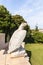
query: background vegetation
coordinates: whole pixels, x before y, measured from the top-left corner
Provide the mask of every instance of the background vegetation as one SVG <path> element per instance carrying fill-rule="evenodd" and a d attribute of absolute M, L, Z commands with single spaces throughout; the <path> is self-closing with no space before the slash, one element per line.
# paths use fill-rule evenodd
<path fill-rule="evenodd" d="M 5 33 L 5 42 L 8 42 L 9 41 L 11 36 L 13 33 L 19 26 L 22 22 L 26 22 L 22 16 L 20 15 L 11 15 L 9 11 L 8 12 L 7 8 L 2 5 L 0 5 L 0 31 L 1 33 Z M 38 42 L 41 43 L 39 42 L 43 43 L 43 33 L 39 32 L 38 27 L 37 25 L 35 29 L 36 30 L 31 30 L 29 25 L 28 25 L 24 28 L 27 30 L 27 34 L 25 40 L 23 40 L 27 43 L 29 42 L 32 43 L 36 42 L 34 43 Z"/>
<path fill-rule="evenodd" d="M 28 25 L 25 28 L 27 30 L 27 34 L 26 37 L 24 41 L 26 42 L 26 44 L 25 47 L 27 51 L 28 51 L 31 53 L 30 55 L 31 57 L 30 60 L 31 60 L 32 65 L 43 65 L 43 45 L 42 44 L 39 44 L 39 43 L 43 43 L 43 33 L 39 32 L 39 30 L 38 30 L 38 26 L 36 26 L 36 28 L 33 30 L 30 29 L 30 26 Z M 24 19 L 21 15 L 11 15 L 10 12 L 7 10 L 7 8 L 2 5 L 0 5 L 0 33 L 5 33 L 5 42 L 8 42 L 10 39 L 11 36 L 12 36 L 13 33 L 19 26 L 23 22 L 26 22 Z M 38 43 L 38 44 L 37 43 Z"/>
<path fill-rule="evenodd" d="M 6 9 L 8 8 L 6 8 L 2 5 L 0 5 L 0 32 L 3 33 L 1 32 L 5 33 L 5 42 L 8 42 L 9 41 L 11 36 L 13 33 L 19 26 L 22 22 L 26 22 L 22 16 L 20 15 L 11 15 L 10 12 Z M 28 25 L 24 28 L 27 30 L 27 34 L 25 40 L 23 40 L 27 43 L 29 42 L 32 43 L 36 42 L 34 43 L 38 42 L 41 43 L 39 42 L 43 43 L 43 33 L 39 32 L 38 27 L 37 25 L 35 29 L 36 30 L 31 30 L 29 25 Z"/>
<path fill-rule="evenodd" d="M 18 15 L 11 15 L 7 9 L 2 5 L 0 5 L 0 31 L 1 33 L 5 33 L 5 42 L 9 41 L 10 38 L 13 33 L 19 26 L 22 22 L 26 22 L 22 16 Z M 30 28 L 29 27 L 28 25 L 25 29 L 26 29 L 28 32 Z"/>

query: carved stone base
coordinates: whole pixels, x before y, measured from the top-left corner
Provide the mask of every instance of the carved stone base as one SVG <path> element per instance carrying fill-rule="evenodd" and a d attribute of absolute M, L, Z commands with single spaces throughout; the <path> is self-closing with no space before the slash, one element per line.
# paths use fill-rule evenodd
<path fill-rule="evenodd" d="M 22 56 L 14 57 L 13 54 L 4 54 L 3 56 L 2 52 L 4 51 L 0 51 L 0 65 L 30 65 L 30 64 L 27 60 L 22 54 Z"/>

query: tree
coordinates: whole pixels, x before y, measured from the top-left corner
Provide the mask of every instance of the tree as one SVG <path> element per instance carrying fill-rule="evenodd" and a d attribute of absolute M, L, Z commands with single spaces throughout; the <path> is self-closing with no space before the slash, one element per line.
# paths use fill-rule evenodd
<path fill-rule="evenodd" d="M 22 16 L 19 15 L 14 15 L 14 16 L 12 16 L 13 21 L 12 22 L 15 23 L 15 28 L 12 29 L 12 31 L 16 30 L 22 22 L 26 22 L 27 23 Z M 25 42 L 28 41 L 29 38 L 30 38 L 31 34 L 30 26 L 28 25 L 24 29 L 27 30 L 27 34 L 25 40 L 24 40 Z M 16 28 L 16 29 L 15 29 Z"/>
<path fill-rule="evenodd" d="M 27 23 L 22 16 L 18 15 L 14 15 L 13 17 L 12 15 L 12 22 L 15 24 L 16 28 L 15 26 L 16 30 L 22 22 L 26 22 Z M 24 28 L 24 30 L 25 28 L 30 35 L 30 26 L 28 25 Z"/>
<path fill-rule="evenodd" d="M 27 33 L 25 40 L 26 43 L 33 43 L 34 42 L 34 38 L 32 36 L 32 32 L 29 25 L 26 27 Z"/>
<path fill-rule="evenodd" d="M 14 22 L 16 23 L 17 27 L 19 27 L 19 26 L 22 22 L 26 22 L 22 16 L 18 15 L 13 15 L 15 16 L 12 16 Z"/>
<path fill-rule="evenodd" d="M 18 30 L 19 25 L 23 22 L 26 22 L 22 16 L 18 15 L 13 15 L 12 18 L 11 29 L 12 30 L 11 35 L 17 28 Z"/>
<path fill-rule="evenodd" d="M 43 33 L 42 33 L 38 31 L 34 31 L 33 35 L 34 41 L 34 42 L 43 43 Z"/>
<path fill-rule="evenodd" d="M 16 30 L 22 22 L 26 22 L 23 17 L 19 15 L 13 15 L 13 16 L 9 12 L 3 5 L 0 5 L 0 32 L 2 32 L 5 33 L 5 41 L 7 41 L 7 38 L 9 40 L 14 31 Z M 27 37 L 29 37 L 30 34 L 30 27 L 28 25 L 25 28 L 27 30 Z M 8 38 L 9 38 L 9 39 Z"/>
<path fill-rule="evenodd" d="M 6 33 L 5 38 L 7 38 L 8 33 L 9 35 L 10 29 L 10 25 L 11 19 L 11 15 L 7 9 L 2 5 L 0 5 L 0 30 L 3 30 L 1 32 L 5 33 L 5 35 Z M 6 40 L 7 40 L 8 39 L 6 39 Z"/>

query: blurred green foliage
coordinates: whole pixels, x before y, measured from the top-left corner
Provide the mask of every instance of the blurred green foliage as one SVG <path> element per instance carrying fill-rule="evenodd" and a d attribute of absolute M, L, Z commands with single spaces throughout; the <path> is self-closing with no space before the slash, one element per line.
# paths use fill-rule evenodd
<path fill-rule="evenodd" d="M 38 31 L 34 31 L 32 37 L 33 35 L 34 41 L 35 42 L 43 43 L 43 33 L 42 33 Z"/>
<path fill-rule="evenodd" d="M 15 14 L 17 15 L 11 15 L 9 11 L 8 12 L 7 8 L 2 5 L 0 5 L 0 33 L 5 33 L 5 42 L 7 42 L 11 39 L 10 38 L 15 30 L 17 30 L 19 26 L 22 22 L 26 22 L 22 16 L 20 15 Z M 30 43 L 34 42 L 32 43 L 37 42 L 42 42 L 43 44 L 43 33 L 39 32 L 38 27 L 37 25 L 35 29 L 36 30 L 31 30 L 29 25 L 28 25 L 24 28 L 27 32 L 27 33 L 26 37 L 24 41 L 27 43 L 30 42 Z"/>
<path fill-rule="evenodd" d="M 22 16 L 18 15 L 11 15 L 9 11 L 8 12 L 7 8 L 2 5 L 0 5 L 0 31 L 1 33 L 5 33 L 5 42 L 9 41 L 11 36 L 12 36 L 13 32 L 18 29 L 19 25 L 23 22 L 26 22 Z M 29 26 L 28 25 L 25 29 L 28 31 L 29 30 Z"/>

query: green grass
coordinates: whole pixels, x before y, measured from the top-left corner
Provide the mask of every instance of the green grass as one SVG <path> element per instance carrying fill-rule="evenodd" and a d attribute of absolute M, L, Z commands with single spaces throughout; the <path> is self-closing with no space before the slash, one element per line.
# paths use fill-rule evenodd
<path fill-rule="evenodd" d="M 43 65 L 43 44 L 26 44 L 25 47 L 26 50 L 31 51 L 31 59 L 30 60 L 32 65 Z"/>

